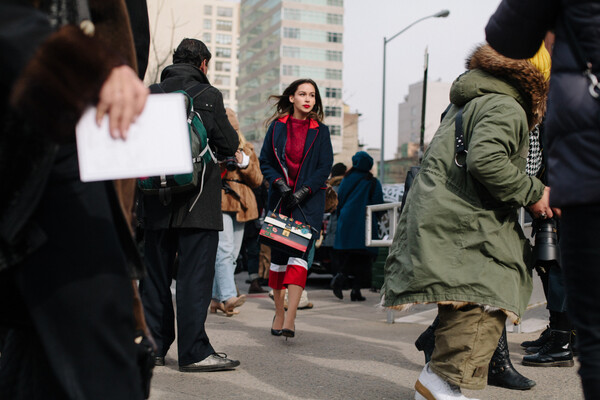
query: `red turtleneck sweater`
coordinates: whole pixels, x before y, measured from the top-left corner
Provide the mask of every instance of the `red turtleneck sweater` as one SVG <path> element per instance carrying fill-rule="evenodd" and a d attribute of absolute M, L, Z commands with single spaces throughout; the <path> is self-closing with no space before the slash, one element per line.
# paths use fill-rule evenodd
<path fill-rule="evenodd" d="M 302 161 L 304 148 L 309 127 L 310 119 L 300 120 L 294 118 L 290 115 L 288 123 L 287 138 L 285 154 L 286 158 L 286 163 L 288 170 L 290 182 L 287 183 L 293 188 L 297 178 Z"/>

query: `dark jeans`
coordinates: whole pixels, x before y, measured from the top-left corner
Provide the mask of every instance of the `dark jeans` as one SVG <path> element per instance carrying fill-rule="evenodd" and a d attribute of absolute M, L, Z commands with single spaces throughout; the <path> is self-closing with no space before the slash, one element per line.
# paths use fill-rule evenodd
<path fill-rule="evenodd" d="M 140 293 L 148 326 L 157 344 L 157 356 L 165 356 L 175 339 L 175 316 L 170 288 L 172 274 L 176 256 L 178 256 L 177 288 L 176 292 L 178 345 L 178 357 L 179 365 L 185 365 L 200 361 L 214 353 L 205 329 L 205 323 L 211 298 L 218 241 L 218 231 L 187 228 L 162 230 L 146 230 L 144 252 L 147 269 L 147 277 L 140 281 Z"/>
<path fill-rule="evenodd" d="M 580 374 L 586 399 L 600 399 L 600 302 L 597 294 L 600 287 L 600 237 L 597 230 L 600 225 L 600 205 L 596 204 L 562 209 L 561 228 L 562 232 L 560 241 L 561 257 L 567 292 L 567 308 L 570 319 L 577 331 L 578 342 L 580 353 L 579 360 L 581 364 Z"/>
<path fill-rule="evenodd" d="M 258 241 L 258 236 L 253 237 L 245 238 L 244 239 L 242 247 L 244 249 L 247 262 L 247 268 L 250 281 L 251 280 L 258 279 L 259 266 L 260 244 Z"/>

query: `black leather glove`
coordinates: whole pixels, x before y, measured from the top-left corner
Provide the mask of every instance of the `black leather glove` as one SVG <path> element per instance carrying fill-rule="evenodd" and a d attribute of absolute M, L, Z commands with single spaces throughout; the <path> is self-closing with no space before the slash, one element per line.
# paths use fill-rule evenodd
<path fill-rule="evenodd" d="M 279 192 L 283 201 L 287 201 L 287 200 L 290 196 L 292 194 L 292 190 L 287 184 L 284 179 L 277 179 L 273 184 L 274 186 Z"/>
<path fill-rule="evenodd" d="M 302 186 L 301 188 L 291 195 L 287 201 L 287 207 L 291 209 L 295 208 L 295 207 L 303 201 L 310 193 L 310 189 L 306 186 Z"/>

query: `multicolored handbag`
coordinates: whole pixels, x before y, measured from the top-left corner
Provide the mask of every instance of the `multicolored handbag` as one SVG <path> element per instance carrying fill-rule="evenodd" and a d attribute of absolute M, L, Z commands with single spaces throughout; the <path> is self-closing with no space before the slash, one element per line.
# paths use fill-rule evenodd
<path fill-rule="evenodd" d="M 259 242 L 268 246 L 286 253 L 291 256 L 302 257 L 309 248 L 310 242 L 313 237 L 313 233 L 310 226 L 294 219 L 273 211 L 268 211 L 260 230 L 259 235 Z"/>

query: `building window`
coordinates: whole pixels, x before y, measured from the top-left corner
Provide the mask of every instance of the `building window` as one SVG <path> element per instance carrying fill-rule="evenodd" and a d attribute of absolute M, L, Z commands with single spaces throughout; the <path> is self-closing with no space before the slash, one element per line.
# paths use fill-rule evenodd
<path fill-rule="evenodd" d="M 295 65 L 283 65 L 282 70 L 282 75 L 289 76 L 299 76 L 300 74 L 300 70 L 299 66 Z"/>
<path fill-rule="evenodd" d="M 204 14 L 207 15 L 212 15 L 212 6 L 210 5 L 205 5 L 204 8 Z"/>
<path fill-rule="evenodd" d="M 216 22 L 216 26 L 217 30 L 224 31 L 232 31 L 232 21 L 221 20 L 217 20 Z"/>
<path fill-rule="evenodd" d="M 217 16 L 222 17 L 232 17 L 233 15 L 233 10 L 232 8 L 224 7 L 217 7 Z"/>
<path fill-rule="evenodd" d="M 342 33 L 334 32 L 327 32 L 327 40 L 328 42 L 337 43 L 342 43 Z"/>
<path fill-rule="evenodd" d="M 212 29 L 212 20 L 210 19 L 204 19 L 203 23 L 203 27 L 205 30 L 209 30 Z"/>
<path fill-rule="evenodd" d="M 338 136 L 341 135 L 341 126 L 337 125 L 332 125 L 328 127 L 330 128 L 330 134 L 334 136 Z"/>
<path fill-rule="evenodd" d="M 286 8 L 284 10 L 284 19 L 289 20 L 293 20 L 300 21 L 302 16 L 301 11 L 302 10 Z"/>
<path fill-rule="evenodd" d="M 300 55 L 301 51 L 299 47 L 283 46 L 283 57 L 298 58 L 300 58 Z"/>
<path fill-rule="evenodd" d="M 332 69 L 326 69 L 326 75 L 325 73 L 326 79 L 338 80 L 341 80 L 342 78 L 342 70 Z"/>
<path fill-rule="evenodd" d="M 232 57 L 231 56 L 231 50 L 232 49 L 228 48 L 217 47 L 215 53 L 217 57 L 228 58 Z"/>
<path fill-rule="evenodd" d="M 230 72 L 231 70 L 231 62 L 216 61 L 215 66 L 215 70 L 217 71 Z"/>
<path fill-rule="evenodd" d="M 327 0 L 327 5 L 332 6 L 343 6 L 343 0 Z"/>
<path fill-rule="evenodd" d="M 325 116 L 328 117 L 341 117 L 342 110 L 341 107 L 337 107 L 327 106 L 325 108 Z"/>
<path fill-rule="evenodd" d="M 342 89 L 340 88 L 326 88 L 326 98 L 330 98 L 341 99 L 342 97 Z"/>
<path fill-rule="evenodd" d="M 298 28 L 290 28 L 284 27 L 284 36 L 285 38 L 298 39 L 300 38 L 300 29 Z"/>
<path fill-rule="evenodd" d="M 327 16 L 327 22 L 328 24 L 343 25 L 343 15 L 339 14 L 332 14 L 328 13 Z"/>
<path fill-rule="evenodd" d="M 220 90 L 221 93 L 224 100 L 229 100 L 230 96 L 230 91 L 225 89 L 226 90 Z"/>
<path fill-rule="evenodd" d="M 216 43 L 219 44 L 226 45 L 230 45 L 232 42 L 232 36 L 227 34 L 221 34 L 217 33 L 216 36 Z"/>
<path fill-rule="evenodd" d="M 342 51 L 326 50 L 326 55 L 327 61 L 342 61 Z"/>
<path fill-rule="evenodd" d="M 213 84 L 216 85 L 225 86 L 229 86 L 231 82 L 231 80 L 230 76 L 224 75 L 216 75 Z"/>
<path fill-rule="evenodd" d="M 202 36 L 202 41 L 205 43 L 210 43 L 212 39 L 211 33 L 209 32 L 204 32 Z"/>

